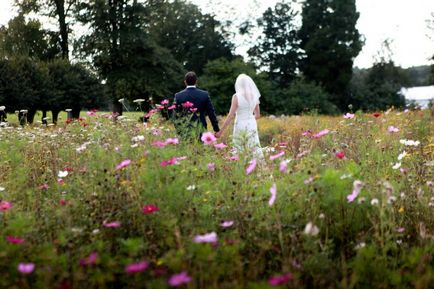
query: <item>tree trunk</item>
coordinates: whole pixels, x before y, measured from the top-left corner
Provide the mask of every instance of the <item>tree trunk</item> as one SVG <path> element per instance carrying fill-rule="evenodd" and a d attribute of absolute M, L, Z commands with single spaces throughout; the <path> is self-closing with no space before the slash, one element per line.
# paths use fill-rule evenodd
<path fill-rule="evenodd" d="M 58 19 L 60 36 L 61 38 L 60 44 L 62 52 L 62 58 L 65 59 L 69 59 L 69 50 L 68 43 L 69 45 L 68 34 L 68 26 L 66 22 L 65 4 L 65 0 L 56 0 L 55 2 L 56 8 L 56 12 Z"/>
<path fill-rule="evenodd" d="M 59 112 L 61 111 L 58 110 L 52 110 L 52 120 L 53 124 L 57 124 Z"/>
<path fill-rule="evenodd" d="M 42 113 L 42 119 L 41 117 L 42 124 L 47 125 L 47 118 L 46 120 L 47 115 L 47 111 L 45 110 L 43 110 Z"/>

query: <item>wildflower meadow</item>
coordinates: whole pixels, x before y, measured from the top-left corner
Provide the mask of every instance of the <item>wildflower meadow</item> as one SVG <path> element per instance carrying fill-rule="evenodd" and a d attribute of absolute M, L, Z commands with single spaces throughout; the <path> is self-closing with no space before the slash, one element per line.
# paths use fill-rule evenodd
<path fill-rule="evenodd" d="M 421 288 L 434 288 L 434 129 L 432 112 L 428 110 L 407 111 L 391 110 L 372 114 L 348 113 L 342 116 L 321 116 L 263 117 L 258 123 L 264 159 L 254 159 L 247 153 L 238 153 L 232 149 L 230 132 L 216 140 L 212 134 L 204 134 L 201 141 L 186 140 L 178 135 L 172 124 L 157 113 L 150 115 L 147 123 L 138 122 L 136 114 L 127 114 L 113 122 L 110 114 L 92 111 L 75 121 L 60 121 L 54 126 L 12 124 L 0 129 L 0 288 L 192 288 Z"/>

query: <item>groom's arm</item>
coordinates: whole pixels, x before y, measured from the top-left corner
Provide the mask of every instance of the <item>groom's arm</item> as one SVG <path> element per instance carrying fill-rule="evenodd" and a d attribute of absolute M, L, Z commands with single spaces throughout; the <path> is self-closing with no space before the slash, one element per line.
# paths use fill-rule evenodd
<path fill-rule="evenodd" d="M 206 104 L 207 110 L 207 114 L 210 120 L 213 127 L 214 132 L 216 132 L 220 131 L 217 118 L 215 112 L 214 108 L 213 106 L 209 95 L 207 95 L 207 106 Z"/>

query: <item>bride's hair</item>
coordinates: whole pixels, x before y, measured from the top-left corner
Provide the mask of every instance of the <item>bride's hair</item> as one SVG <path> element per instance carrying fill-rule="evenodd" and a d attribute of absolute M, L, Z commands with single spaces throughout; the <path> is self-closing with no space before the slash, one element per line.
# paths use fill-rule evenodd
<path fill-rule="evenodd" d="M 259 102 L 260 94 L 260 93 L 256 85 L 251 77 L 245 74 L 240 74 L 237 78 L 235 84 L 235 90 L 237 95 L 239 96 L 243 96 L 246 101 L 255 105 Z"/>

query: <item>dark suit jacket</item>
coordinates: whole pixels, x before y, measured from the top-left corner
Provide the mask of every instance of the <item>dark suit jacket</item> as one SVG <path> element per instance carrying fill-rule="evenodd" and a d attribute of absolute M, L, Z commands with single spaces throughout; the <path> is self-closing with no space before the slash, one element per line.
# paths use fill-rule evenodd
<path fill-rule="evenodd" d="M 214 131 L 217 132 L 220 130 L 218 124 L 216 114 L 209 95 L 207 91 L 206 91 L 191 87 L 189 87 L 182 91 L 175 94 L 175 100 L 178 112 L 183 110 L 182 104 L 188 101 L 194 104 L 194 108 L 198 110 L 192 115 L 191 121 L 197 122 L 200 121 L 205 129 L 207 129 L 206 115 L 208 115 L 212 125 Z"/>

